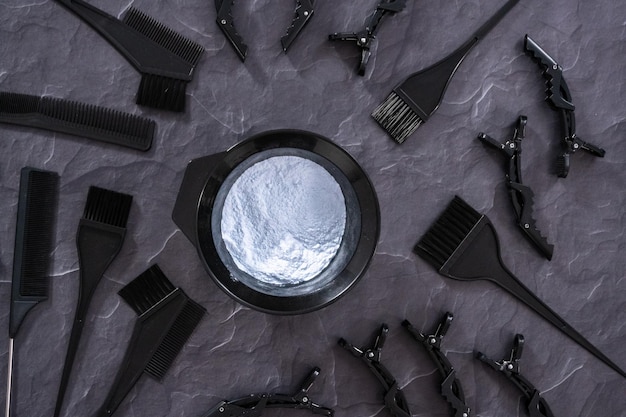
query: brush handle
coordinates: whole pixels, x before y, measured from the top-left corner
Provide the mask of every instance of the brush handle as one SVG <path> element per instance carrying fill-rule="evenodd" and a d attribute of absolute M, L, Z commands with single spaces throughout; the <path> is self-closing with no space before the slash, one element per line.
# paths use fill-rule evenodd
<path fill-rule="evenodd" d="M 485 37 L 520 0 L 509 0 L 505 5 L 500 8 L 495 14 L 491 16 L 489 20 L 484 23 L 473 35 L 472 38 L 479 40 Z"/>

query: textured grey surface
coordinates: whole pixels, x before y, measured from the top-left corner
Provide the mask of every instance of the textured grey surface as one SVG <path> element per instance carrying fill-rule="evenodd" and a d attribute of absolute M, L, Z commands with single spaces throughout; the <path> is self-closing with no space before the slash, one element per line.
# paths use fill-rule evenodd
<path fill-rule="evenodd" d="M 155 118 L 159 130 L 152 151 L 140 153 L 45 131 L 2 125 L 0 172 L 0 327 L 7 329 L 19 169 L 27 165 L 60 172 L 61 196 L 50 299 L 31 312 L 18 335 L 14 397 L 15 416 L 51 416 L 79 288 L 75 233 L 90 184 L 134 195 L 128 235 L 121 253 L 108 270 L 93 299 L 66 400 L 63 416 L 91 415 L 103 401 L 124 353 L 135 315 L 115 293 L 154 262 L 209 311 L 161 384 L 144 376 L 119 408 L 118 416 L 200 416 L 221 400 L 256 392 L 294 390 L 315 364 L 323 368 L 310 393 L 313 399 L 336 410 L 336 416 L 386 416 L 378 383 L 365 367 L 336 344 L 340 336 L 357 345 L 367 345 L 383 321 L 392 327 L 382 359 L 404 389 L 415 416 L 445 416 L 451 413 L 437 391 L 438 376 L 426 353 L 406 335 L 399 322 L 406 317 L 419 329 L 429 330 L 447 309 L 456 315 L 443 346 L 463 382 L 470 407 L 480 417 L 524 415 L 519 394 L 505 379 L 472 358 L 476 349 L 498 359 L 507 355 L 514 333 L 524 333 L 527 342 L 522 364 L 525 376 L 542 392 L 556 416 L 626 416 L 626 381 L 503 291 L 486 282 L 463 283 L 441 277 L 410 250 L 456 193 L 490 217 L 500 234 L 504 262 L 533 291 L 619 365 L 626 369 L 626 211 L 625 115 L 626 77 L 626 3 L 614 1 L 524 0 L 469 55 L 454 78 L 439 111 L 400 147 L 390 140 L 369 115 L 399 80 L 448 54 L 504 2 L 494 0 L 433 3 L 409 1 L 406 10 L 384 22 L 366 77 L 356 76 L 358 52 L 352 45 L 327 42 L 327 33 L 360 28 L 376 1 L 318 1 L 315 15 L 286 56 L 280 48 L 280 39 L 293 16 L 293 2 L 263 0 L 236 2 L 235 19 L 249 47 L 248 60 L 243 65 L 216 26 L 212 0 L 92 0 L 93 4 L 119 17 L 130 4 L 207 47 L 188 92 L 188 112 L 177 114 L 136 107 L 133 100 L 141 76 L 90 28 L 53 1 L 0 0 L 0 90 L 54 96 L 100 105 Z M 187 160 L 222 151 L 253 134 L 278 127 L 316 131 L 341 145 L 358 160 L 378 190 L 382 215 L 380 242 L 368 273 L 347 296 L 319 312 L 290 317 L 271 316 L 242 307 L 219 290 L 205 272 L 194 249 L 169 218 Z M 577 109 L 579 136 L 606 149 L 605 159 L 576 153 L 568 179 L 551 175 L 559 135 L 560 119 L 545 103 L 540 68 L 523 53 L 523 37 L 527 32 L 563 66 Z M 535 219 L 556 250 L 551 263 L 536 253 L 514 224 L 503 177 L 502 158 L 475 140 L 479 130 L 506 140 L 519 113 L 529 116 L 524 148 L 524 179 L 535 191 Z M 6 378 L 7 338 L 0 339 L 0 376 Z M 307 413 L 273 411 L 271 415 L 303 415 Z"/>

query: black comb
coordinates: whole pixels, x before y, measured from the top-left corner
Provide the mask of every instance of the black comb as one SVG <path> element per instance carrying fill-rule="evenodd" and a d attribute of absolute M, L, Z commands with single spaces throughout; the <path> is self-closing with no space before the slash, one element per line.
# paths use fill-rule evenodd
<path fill-rule="evenodd" d="M 56 0 L 61 4 L 68 8 L 93 28 L 123 55 L 142 75 L 136 101 L 137 104 L 167 110 L 182 112 L 185 108 L 185 100 L 186 86 L 192 79 L 194 69 L 204 50 L 202 46 L 186 38 L 134 8 L 129 10 L 122 21 L 81 0 Z"/>
<path fill-rule="evenodd" d="M 10 417 L 14 340 L 24 319 L 30 310 L 40 302 L 48 299 L 48 273 L 54 241 L 55 215 L 57 210 L 59 177 L 57 173 L 26 167 L 21 170 L 13 268 L 9 332 L 9 363 L 7 379 L 6 411 L 5 416 Z"/>
<path fill-rule="evenodd" d="M 16 93 L 0 92 L 0 122 L 11 124 L 44 129 L 114 144 L 142 151 L 150 149 L 154 135 L 156 123 L 149 119 L 110 109 L 46 96 L 42 97 Z"/>
<path fill-rule="evenodd" d="M 118 254 L 122 246 L 126 231 L 126 225 L 132 201 L 132 196 L 93 186 L 89 190 L 83 217 L 79 223 L 77 238 L 80 272 L 79 298 L 72 329 L 56 404 L 54 417 L 59 417 L 63 401 L 91 299 L 105 271 Z"/>
<path fill-rule="evenodd" d="M 179 288 L 175 288 L 157 265 L 155 264 L 118 292 L 139 316 L 121 366 L 104 404 L 95 416 L 103 417 L 112 415 L 144 372 L 160 381 L 164 376 L 205 313 L 205 309 L 191 299 Z"/>
<path fill-rule="evenodd" d="M 380 125 L 397 143 L 401 144 L 424 122 L 438 109 L 449 83 L 459 66 L 467 55 L 480 40 L 487 35 L 512 8 L 517 4 L 520 0 L 510 0 L 502 7 L 486 22 L 479 28 L 469 40 L 449 55 L 433 65 L 411 75 L 399 85 L 395 87 L 385 101 L 377 107 L 371 115 Z"/>
<path fill-rule="evenodd" d="M 458 280 L 469 281 L 485 279 L 495 283 L 526 304 L 569 337 L 623 376 L 626 377 L 626 373 L 561 318 L 518 280 L 503 264 L 500 254 L 499 242 L 495 228 L 488 218 L 478 212 L 462 199 L 456 196 L 415 247 L 416 253 L 435 267 L 441 275 Z"/>

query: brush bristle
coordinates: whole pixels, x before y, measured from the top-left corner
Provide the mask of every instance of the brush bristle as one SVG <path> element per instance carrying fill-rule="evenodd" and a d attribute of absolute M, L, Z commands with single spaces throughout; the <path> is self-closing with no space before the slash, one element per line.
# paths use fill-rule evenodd
<path fill-rule="evenodd" d="M 456 195 L 446 209 L 435 222 L 418 243 L 415 248 L 415 252 L 420 256 L 432 264 L 435 268 L 440 269 L 448 260 L 482 217 L 482 215 L 474 209 L 467 203 Z"/>
<path fill-rule="evenodd" d="M 395 93 L 392 91 L 385 101 L 377 107 L 371 115 L 379 124 L 397 143 L 401 144 L 423 123 L 423 119 L 418 115 Z"/>
<path fill-rule="evenodd" d="M 569 154 L 565 153 L 563 154 L 562 154 L 557 157 L 556 166 L 556 172 L 557 176 L 561 178 L 565 178 L 568 176 L 569 170 L 569 163 L 570 163 L 569 159 Z"/>
<path fill-rule="evenodd" d="M 136 104 L 170 111 L 183 112 L 185 109 L 185 99 L 187 81 L 158 75 L 143 73 L 136 99 Z"/>
<path fill-rule="evenodd" d="M 158 380 L 161 380 L 191 335 L 201 319 L 206 312 L 204 308 L 192 300 L 188 299 L 186 305 L 179 314 L 169 330 L 167 334 L 158 347 L 144 371 L 149 375 Z"/>
<path fill-rule="evenodd" d="M 13 114 L 36 113 L 39 107 L 40 97 L 29 95 L 16 93 L 0 92 L 0 114 L 4 113 Z"/>
<path fill-rule="evenodd" d="M 140 315 L 147 311 L 162 300 L 175 289 L 174 285 L 169 281 L 158 265 L 155 264 L 148 269 L 124 287 L 118 293 L 135 312 Z"/>
<path fill-rule="evenodd" d="M 142 12 L 133 7 L 131 7 L 124 17 L 123 22 L 139 32 L 154 42 L 185 60 L 193 66 L 196 65 L 204 51 L 204 47 L 197 43 L 183 36 Z"/>
<path fill-rule="evenodd" d="M 125 228 L 128 218 L 132 201 L 132 196 L 130 195 L 117 192 L 93 186 L 89 188 L 87 200 L 83 215 L 83 218 L 97 222 L 114 226 L 116 227 Z"/>

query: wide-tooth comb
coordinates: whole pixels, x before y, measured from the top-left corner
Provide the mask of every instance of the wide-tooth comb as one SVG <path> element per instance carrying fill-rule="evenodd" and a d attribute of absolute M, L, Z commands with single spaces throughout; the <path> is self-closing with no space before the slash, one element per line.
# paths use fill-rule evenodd
<path fill-rule="evenodd" d="M 47 300 L 49 290 L 48 273 L 54 242 L 55 219 L 57 210 L 59 178 L 57 173 L 26 167 L 21 170 L 13 267 L 9 329 L 9 361 L 7 377 L 7 388 L 5 416 L 10 417 L 11 401 L 14 340 L 24 319 L 30 310 L 40 302 Z"/>
<path fill-rule="evenodd" d="M 143 75 L 137 94 L 137 104 L 167 110 L 182 112 L 185 108 L 186 86 L 192 79 L 194 69 L 204 50 L 202 46 L 184 37 L 152 18 L 133 8 L 129 10 L 122 21 L 81 0 L 57 0 L 91 26 L 114 47 Z"/>
<path fill-rule="evenodd" d="M 492 281 L 526 304 L 569 337 L 623 376 L 626 377 L 626 373 L 561 318 L 518 280 L 504 265 L 501 258 L 498 238 L 494 226 L 486 216 L 479 213 L 456 195 L 452 201 L 415 247 L 416 253 L 435 267 L 439 273 L 450 278 L 466 281 L 483 280 Z"/>
<path fill-rule="evenodd" d="M 93 186 L 89 190 L 86 204 L 82 218 L 79 223 L 77 238 L 80 272 L 80 282 L 78 303 L 73 324 L 55 408 L 55 417 L 59 416 L 77 350 L 91 299 L 105 271 L 118 254 L 122 246 L 126 231 L 126 226 L 132 202 L 133 196 Z"/>
<path fill-rule="evenodd" d="M 42 97 L 16 93 L 0 92 L 0 122 L 30 127 L 34 127 L 114 144 L 142 151 L 150 149 L 154 135 L 156 123 L 149 119 L 102 107 L 46 96 Z"/>
<path fill-rule="evenodd" d="M 204 308 L 186 296 L 182 290 L 173 286 L 157 265 L 153 265 L 119 292 L 122 297 L 139 316 L 121 366 L 104 404 L 95 415 L 99 417 L 111 416 L 144 372 L 158 380 L 162 379 L 205 313 Z"/>

